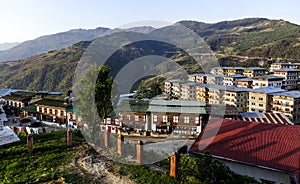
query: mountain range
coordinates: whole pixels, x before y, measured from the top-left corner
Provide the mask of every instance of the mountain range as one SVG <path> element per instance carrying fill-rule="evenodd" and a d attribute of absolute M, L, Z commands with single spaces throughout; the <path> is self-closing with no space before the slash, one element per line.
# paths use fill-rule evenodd
<path fill-rule="evenodd" d="M 4 51 L 0 51 L 0 61 L 10 61 L 0 63 L 0 87 L 13 88 L 19 88 L 35 90 L 44 90 L 67 91 L 72 85 L 72 79 L 77 64 L 80 58 L 93 39 L 97 37 L 105 37 L 123 31 L 119 29 L 98 28 L 90 30 L 78 29 L 52 35 L 45 36 L 29 41 L 21 43 L 14 47 Z M 220 64 L 224 66 L 266 66 L 270 63 L 275 61 L 288 62 L 300 61 L 300 26 L 283 20 L 271 20 L 263 18 L 249 18 L 233 21 L 227 21 L 211 24 L 194 21 L 182 21 L 175 23 L 186 26 L 202 37 L 216 54 Z M 181 62 L 190 73 L 200 71 L 194 68 L 188 58 L 179 54 L 173 57 L 177 62 Z M 151 27 L 139 27 L 126 30 L 128 31 L 148 34 L 156 30 Z M 143 50 L 139 49 L 135 54 L 142 54 Z M 147 50 L 151 51 L 150 46 Z M 168 52 L 166 49 L 162 52 Z"/>
<path fill-rule="evenodd" d="M 10 61 L 23 59 L 43 53 L 46 53 L 50 51 L 62 49 L 72 45 L 81 41 L 90 41 L 98 37 L 112 34 L 117 32 L 124 31 L 130 31 L 134 32 L 147 33 L 151 32 L 154 28 L 144 26 L 146 27 L 140 27 L 125 29 L 111 29 L 107 28 L 99 27 L 95 29 L 75 29 L 65 32 L 50 35 L 42 36 L 36 39 L 23 42 L 9 49 L 4 50 L 0 52 L 0 62 L 6 61 Z"/>

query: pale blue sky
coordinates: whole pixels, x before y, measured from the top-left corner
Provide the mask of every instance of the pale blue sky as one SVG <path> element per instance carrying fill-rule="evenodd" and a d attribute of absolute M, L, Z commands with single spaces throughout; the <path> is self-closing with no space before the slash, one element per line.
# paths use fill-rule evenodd
<path fill-rule="evenodd" d="M 146 1 L 138 0 L 109 0 L 105 1 L 99 0 L 0 0 L 0 43 L 7 42 L 23 41 L 36 38 L 43 35 L 66 31 L 72 29 L 81 28 L 90 29 L 98 27 L 105 27 L 114 28 L 132 22 L 144 20 L 159 20 L 171 22 L 175 22 L 181 20 L 193 20 L 211 23 L 226 20 L 231 20 L 249 17 L 262 17 L 272 19 L 283 19 L 300 25 L 300 0 L 287 0 L 283 1 L 275 0 L 248 0 L 244 2 L 241 0 L 177 0 L 150 0 Z"/>

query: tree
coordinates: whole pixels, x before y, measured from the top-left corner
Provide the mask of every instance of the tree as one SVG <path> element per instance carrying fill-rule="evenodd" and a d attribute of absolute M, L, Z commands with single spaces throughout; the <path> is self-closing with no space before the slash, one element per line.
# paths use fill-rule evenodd
<path fill-rule="evenodd" d="M 79 81 L 74 83 L 73 91 L 75 92 L 75 102 L 74 100 L 75 107 L 75 111 L 77 114 L 87 126 L 83 129 L 83 133 L 88 141 L 94 142 L 98 136 L 99 124 L 101 124 L 106 115 L 112 110 L 111 92 L 113 81 L 112 77 L 109 76 L 110 69 L 105 66 L 99 66 L 93 65 L 95 66 L 91 66 L 84 76 L 81 77 Z"/>
<path fill-rule="evenodd" d="M 96 79 L 95 92 L 95 99 L 96 103 L 97 111 L 100 117 L 100 118 L 104 119 L 112 110 L 113 109 L 112 104 L 112 100 L 111 96 L 112 94 L 113 78 L 109 76 L 110 70 L 108 67 L 104 66 L 103 65 L 100 69 L 97 80 Z"/>

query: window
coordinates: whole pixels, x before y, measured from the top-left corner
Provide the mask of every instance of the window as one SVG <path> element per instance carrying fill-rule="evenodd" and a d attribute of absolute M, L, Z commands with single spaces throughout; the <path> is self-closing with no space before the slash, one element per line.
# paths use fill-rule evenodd
<path fill-rule="evenodd" d="M 153 115 L 153 121 L 156 122 L 157 122 L 157 115 Z"/>
<path fill-rule="evenodd" d="M 259 107 L 263 107 L 263 104 L 259 104 Z"/>
<path fill-rule="evenodd" d="M 168 122 L 168 118 L 165 114 L 163 117 L 163 122 Z"/>
<path fill-rule="evenodd" d="M 185 116 L 184 119 L 184 123 L 189 123 L 189 117 Z"/>
<path fill-rule="evenodd" d="M 255 97 L 253 96 L 251 96 L 251 99 L 255 99 Z"/>
<path fill-rule="evenodd" d="M 259 98 L 260 101 L 264 100 L 262 99 L 264 98 Z"/>
<path fill-rule="evenodd" d="M 174 123 L 178 123 L 179 119 L 179 117 L 177 116 L 173 116 L 173 121 Z"/>
<path fill-rule="evenodd" d="M 131 118 L 131 116 L 129 115 L 127 115 L 127 119 L 130 120 Z"/>
<path fill-rule="evenodd" d="M 251 103 L 251 105 L 255 105 L 255 103 Z"/>
<path fill-rule="evenodd" d="M 107 124 L 111 124 L 111 118 L 107 118 Z"/>
<path fill-rule="evenodd" d="M 195 117 L 195 124 L 199 124 L 199 117 Z"/>
<path fill-rule="evenodd" d="M 123 116 L 123 115 L 119 113 L 119 119 L 122 120 Z"/>
<path fill-rule="evenodd" d="M 135 121 L 139 121 L 139 116 L 135 116 Z"/>

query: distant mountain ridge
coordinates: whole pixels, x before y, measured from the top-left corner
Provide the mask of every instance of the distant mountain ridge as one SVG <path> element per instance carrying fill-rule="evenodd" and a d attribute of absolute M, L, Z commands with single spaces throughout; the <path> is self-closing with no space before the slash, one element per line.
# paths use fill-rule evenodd
<path fill-rule="evenodd" d="M 5 50 L 7 50 L 19 44 L 18 42 L 13 42 L 15 43 L 1 43 L 0 46 L 0 51 Z"/>
<path fill-rule="evenodd" d="M 193 21 L 181 21 L 176 24 L 181 24 L 191 29 L 203 38 L 215 53 L 218 58 L 220 65 L 227 66 L 268 66 L 269 63 L 277 61 L 282 62 L 289 62 L 300 61 L 300 26 L 283 20 L 270 20 L 262 18 L 250 18 L 233 21 L 227 21 L 211 24 Z M 7 62 L 0 62 L 0 88 L 18 88 L 34 90 L 65 91 L 69 89 L 72 85 L 72 81 L 76 66 L 82 55 L 92 41 L 83 41 L 67 47 L 57 50 L 51 50 L 46 53 L 30 57 L 22 60 Z M 73 36 L 88 31 L 88 35 L 85 39 L 90 39 L 97 35 L 101 35 L 107 37 L 113 33 L 119 32 L 122 30 L 111 30 L 107 28 L 98 28 L 98 30 L 72 30 L 66 33 L 60 33 L 55 35 L 58 39 L 61 35 L 62 38 L 56 40 L 62 40 L 66 39 L 65 34 L 73 38 Z M 175 62 L 181 63 L 186 70 L 191 73 L 199 71 L 190 59 L 185 56 L 178 55 L 173 58 Z M 161 30 L 148 27 L 141 27 L 127 30 L 129 31 L 154 34 Z M 137 55 L 142 55 L 143 49 L 136 48 L 133 53 Z M 52 37 L 40 37 L 47 40 Z M 161 49 L 163 53 L 163 47 L 158 47 L 157 50 Z M 145 50 L 151 51 L 150 46 Z"/>
<path fill-rule="evenodd" d="M 23 42 L 10 49 L 6 50 L 0 51 L 0 62 L 6 61 L 10 61 L 24 59 L 36 55 L 49 52 L 49 51 L 62 49 L 82 41 L 90 41 L 96 38 L 118 32 L 123 31 L 130 31 L 135 32 L 146 33 L 150 32 L 155 28 L 144 26 L 142 27 L 138 27 L 126 29 L 114 29 L 99 27 L 95 29 L 73 29 L 69 31 L 50 35 L 42 36 L 36 39 Z"/>

